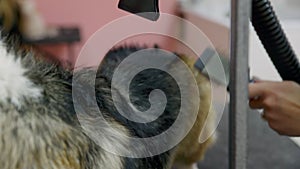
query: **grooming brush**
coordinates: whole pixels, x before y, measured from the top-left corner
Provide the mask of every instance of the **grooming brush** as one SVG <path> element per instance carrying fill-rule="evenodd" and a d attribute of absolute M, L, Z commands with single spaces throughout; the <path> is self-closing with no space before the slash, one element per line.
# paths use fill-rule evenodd
<path fill-rule="evenodd" d="M 229 70 L 230 66 L 229 59 L 219 56 L 219 54 L 214 50 L 210 48 L 206 48 L 204 51 L 195 63 L 194 66 L 196 68 L 200 71 L 207 77 L 211 80 L 217 83 L 228 87 L 229 77 Z M 224 73 L 222 71 L 219 71 L 219 69 L 215 69 L 219 66 L 223 66 L 224 71 Z M 225 73 L 225 77 L 224 79 L 224 74 Z M 220 63 L 221 61 L 221 65 Z"/>

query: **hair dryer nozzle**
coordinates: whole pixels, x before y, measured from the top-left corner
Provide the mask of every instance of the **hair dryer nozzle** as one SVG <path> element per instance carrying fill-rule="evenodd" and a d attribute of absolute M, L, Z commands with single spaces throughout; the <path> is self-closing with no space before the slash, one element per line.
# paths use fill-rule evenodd
<path fill-rule="evenodd" d="M 159 13 L 159 4 L 158 0 L 120 0 L 118 5 L 118 9 L 119 8 L 129 12 L 145 18 L 150 20 L 154 21 L 158 20 L 160 14 Z"/>

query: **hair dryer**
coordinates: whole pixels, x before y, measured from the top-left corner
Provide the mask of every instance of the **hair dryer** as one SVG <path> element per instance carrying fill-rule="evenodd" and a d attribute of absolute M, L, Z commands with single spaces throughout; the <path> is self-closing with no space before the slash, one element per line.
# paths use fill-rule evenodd
<path fill-rule="evenodd" d="M 120 0 L 118 6 L 119 8 L 129 12 L 132 13 L 136 14 L 143 17 L 153 21 L 156 21 L 159 17 L 159 7 L 158 0 Z"/>
<path fill-rule="evenodd" d="M 282 29 L 275 13 L 273 10 L 269 0 L 252 0 L 252 23 L 263 45 L 276 68 L 283 80 L 291 80 L 296 82 L 300 84 L 300 64 L 283 30 Z M 138 15 L 151 20 L 156 21 L 159 17 L 159 5 L 158 0 L 120 0 L 119 4 L 119 8 Z"/>

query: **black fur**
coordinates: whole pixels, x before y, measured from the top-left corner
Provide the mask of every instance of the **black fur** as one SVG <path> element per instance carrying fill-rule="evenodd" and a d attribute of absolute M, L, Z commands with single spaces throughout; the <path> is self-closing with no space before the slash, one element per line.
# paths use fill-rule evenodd
<path fill-rule="evenodd" d="M 148 98 L 150 91 L 157 88 L 161 89 L 166 93 L 168 101 L 166 109 L 162 116 L 153 122 L 143 124 L 130 121 L 118 113 L 113 103 L 111 93 L 111 80 L 113 72 L 120 62 L 130 54 L 145 48 L 133 47 L 120 47 L 109 51 L 97 72 L 96 84 L 91 84 L 88 77 L 93 70 L 92 68 L 83 68 L 77 75 L 79 76 L 77 85 L 81 85 L 83 89 L 79 94 L 73 97 L 79 97 L 83 108 L 89 107 L 90 102 L 93 96 L 85 89 L 90 89 L 95 85 L 97 103 L 101 111 L 108 120 L 112 119 L 119 123 L 127 129 L 132 137 L 138 137 L 142 138 L 154 136 L 168 129 L 173 123 L 177 116 L 180 106 L 180 93 L 177 85 L 174 79 L 168 74 L 162 71 L 152 69 L 146 70 L 138 74 L 131 83 L 130 88 L 130 98 L 132 102 L 139 110 L 144 111 L 149 108 Z M 34 116 L 42 121 L 48 119 L 57 120 L 62 123 L 71 128 L 71 134 L 66 138 L 53 143 L 60 145 L 59 141 L 62 141 L 70 150 L 85 145 L 77 145 L 80 143 L 86 144 L 87 148 L 77 157 L 80 162 L 80 166 L 86 169 L 92 169 L 97 161 L 101 161 L 102 154 L 103 150 L 87 137 L 80 127 L 73 105 L 79 103 L 73 103 L 72 93 L 73 72 L 62 68 L 60 66 L 49 63 L 35 57 L 35 52 L 28 53 L 21 49 L 18 49 L 21 45 L 9 37 L 6 41 L 8 51 L 15 53 L 16 57 L 21 58 L 21 62 L 28 71 L 26 75 L 34 84 L 43 89 L 43 97 L 37 102 L 26 98 L 21 108 L 15 107 L 11 109 L 17 110 L 23 118 Z M 152 157 L 140 159 L 130 158 L 124 158 L 124 169 L 164 169 L 170 161 L 172 150 L 159 155 Z M 41 133 L 41 137 L 46 137 L 48 132 L 52 132 L 51 128 L 47 128 L 47 121 L 44 121 L 42 125 L 37 129 Z M 14 105 L 7 105 L 1 104 L 2 112 Z M 54 146 L 53 151 L 58 151 Z M 31 121 L 25 121 L 29 125 Z M 30 136 L 34 138 L 40 136 Z M 52 139 L 51 135 L 47 136 Z M 58 146 L 57 149 L 63 148 Z M 17 135 L 15 139 L 19 139 Z"/>

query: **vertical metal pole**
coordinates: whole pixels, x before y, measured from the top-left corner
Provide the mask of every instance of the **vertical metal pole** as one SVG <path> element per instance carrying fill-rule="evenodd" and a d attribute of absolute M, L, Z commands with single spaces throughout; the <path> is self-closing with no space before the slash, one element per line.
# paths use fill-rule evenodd
<path fill-rule="evenodd" d="M 246 169 L 247 160 L 247 122 L 248 100 L 248 69 L 249 35 L 249 25 L 251 6 L 251 0 L 231 0 L 231 59 L 230 82 L 230 107 L 229 111 L 230 117 L 229 126 L 230 130 L 229 137 L 229 169 Z"/>

